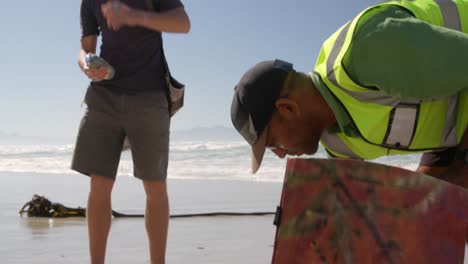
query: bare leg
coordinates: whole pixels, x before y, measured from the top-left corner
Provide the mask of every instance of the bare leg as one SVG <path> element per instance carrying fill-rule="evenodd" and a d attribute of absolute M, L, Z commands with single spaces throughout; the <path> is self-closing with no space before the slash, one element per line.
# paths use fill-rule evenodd
<path fill-rule="evenodd" d="M 91 185 L 86 212 L 88 227 L 89 245 L 91 261 L 91 264 L 104 264 L 105 258 L 107 240 L 111 224 L 111 219 L 112 215 L 111 208 L 111 194 L 114 182 L 114 180 L 106 177 L 95 175 L 91 175 Z"/>
<path fill-rule="evenodd" d="M 146 192 L 147 202 L 146 204 L 145 219 L 146 228 L 149 240 L 149 244 L 151 260 L 151 264 L 165 264 L 165 259 L 166 245 L 168 229 L 169 207 L 166 184 L 166 181 L 144 181 L 144 187 Z"/>

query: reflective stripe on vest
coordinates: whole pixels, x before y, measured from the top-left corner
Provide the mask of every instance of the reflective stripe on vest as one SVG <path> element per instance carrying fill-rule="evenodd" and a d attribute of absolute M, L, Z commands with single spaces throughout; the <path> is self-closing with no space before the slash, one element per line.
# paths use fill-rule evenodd
<path fill-rule="evenodd" d="M 456 5 L 452 0 L 436 0 L 437 4 L 438 4 L 442 14 L 444 22 L 445 27 L 448 28 L 455 30 L 462 31 L 461 22 L 457 6 Z"/>
<path fill-rule="evenodd" d="M 407 148 L 411 144 L 416 128 L 419 109 L 419 105 L 413 104 L 400 104 L 392 110 L 390 115 L 386 138 L 384 140 L 384 145 L 393 146 L 399 148 Z"/>
<path fill-rule="evenodd" d="M 443 145 L 452 145 L 457 143 L 456 129 L 456 125 L 458 114 L 457 110 L 458 106 L 459 98 L 458 94 L 457 94 L 448 98 L 448 104 L 446 116 L 446 123 L 444 129 L 443 137 L 442 142 Z"/>
<path fill-rule="evenodd" d="M 456 111 L 458 104 L 458 94 L 452 96 L 448 98 L 448 104 L 446 116 L 446 122 L 444 130 L 443 139 L 443 144 L 449 144 L 456 143 L 456 122 L 457 118 Z M 462 31 L 461 21 L 457 6 L 452 0 L 436 0 L 441 10 L 443 16 L 444 22 L 444 26 L 451 29 L 455 30 Z"/>
<path fill-rule="evenodd" d="M 361 159 L 361 157 L 353 152 L 336 134 L 329 133 L 328 131 L 324 131 L 321 135 L 320 139 L 323 145 L 327 148 L 329 148 L 335 151 L 337 151 L 348 158 L 359 159 Z"/>

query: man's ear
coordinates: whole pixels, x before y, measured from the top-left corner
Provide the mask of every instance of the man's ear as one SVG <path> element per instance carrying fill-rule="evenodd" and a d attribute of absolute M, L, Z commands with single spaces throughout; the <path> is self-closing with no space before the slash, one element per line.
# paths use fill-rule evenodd
<path fill-rule="evenodd" d="M 302 114 L 301 113 L 299 106 L 297 102 L 291 99 L 287 98 L 279 98 L 275 103 L 276 108 L 279 113 L 283 118 L 290 120 L 298 117 Z"/>

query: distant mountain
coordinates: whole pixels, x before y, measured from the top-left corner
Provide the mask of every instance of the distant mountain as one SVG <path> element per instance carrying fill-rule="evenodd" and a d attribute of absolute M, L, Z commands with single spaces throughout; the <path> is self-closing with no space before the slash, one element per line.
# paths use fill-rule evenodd
<path fill-rule="evenodd" d="M 0 131 L 0 144 L 55 144 L 70 144 L 74 143 L 74 140 L 70 138 L 70 139 L 63 138 L 45 137 L 26 136 L 18 134 L 19 133 L 9 133 L 2 131 Z"/>
<path fill-rule="evenodd" d="M 242 137 L 237 132 L 234 128 L 224 127 L 219 126 L 217 127 L 197 127 L 192 129 L 171 131 L 171 140 L 180 141 L 243 141 Z M 71 144 L 75 144 L 75 138 L 65 138 L 45 137 L 27 136 L 14 133 L 8 133 L 0 130 L 0 144 Z"/>
<path fill-rule="evenodd" d="M 199 127 L 186 130 L 177 130 L 171 132 L 171 140 L 180 140 L 201 141 L 239 141 L 243 140 L 242 138 L 234 128 L 231 128 L 218 126 L 216 127 Z"/>

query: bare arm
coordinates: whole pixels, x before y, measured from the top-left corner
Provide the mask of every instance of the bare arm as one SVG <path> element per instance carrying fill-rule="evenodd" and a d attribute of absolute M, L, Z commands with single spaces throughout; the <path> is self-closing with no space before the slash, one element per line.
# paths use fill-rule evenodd
<path fill-rule="evenodd" d="M 90 35 L 90 36 L 83 37 L 81 40 L 81 49 L 79 53 L 78 59 L 78 63 L 83 72 L 86 66 L 85 60 L 85 57 L 87 53 L 96 53 L 97 39 L 98 36 L 94 35 Z"/>
<path fill-rule="evenodd" d="M 136 11 L 136 15 L 134 16 L 135 24 L 157 31 L 163 32 L 184 33 L 188 33 L 190 30 L 190 22 L 184 8 L 180 7 L 172 10 L 161 13 L 142 11 Z"/>
<path fill-rule="evenodd" d="M 123 3 L 118 1 L 109 1 L 102 5 L 102 11 L 107 21 L 108 27 L 114 30 L 118 30 L 123 26 L 141 26 L 156 31 L 174 33 L 188 33 L 190 30 L 190 21 L 188 16 L 183 7 L 176 8 L 165 12 L 156 12 L 139 10 L 131 8 Z"/>
<path fill-rule="evenodd" d="M 94 81 L 98 81 L 103 80 L 108 73 L 108 69 L 105 67 L 101 67 L 96 69 L 92 69 L 88 68 L 86 64 L 85 59 L 86 54 L 91 53 L 95 53 L 97 44 L 97 35 L 89 35 L 91 36 L 86 36 L 81 39 L 81 49 L 79 53 L 78 60 L 78 64 L 80 68 L 90 79 Z"/>
<path fill-rule="evenodd" d="M 463 187 L 468 189 L 468 164 L 463 160 L 455 160 L 450 166 L 444 167 L 436 167 L 424 165 L 418 167 L 417 171 L 436 177 L 449 182 Z M 468 149 L 468 130 L 466 130 L 461 143 L 459 149 L 465 150 Z"/>

